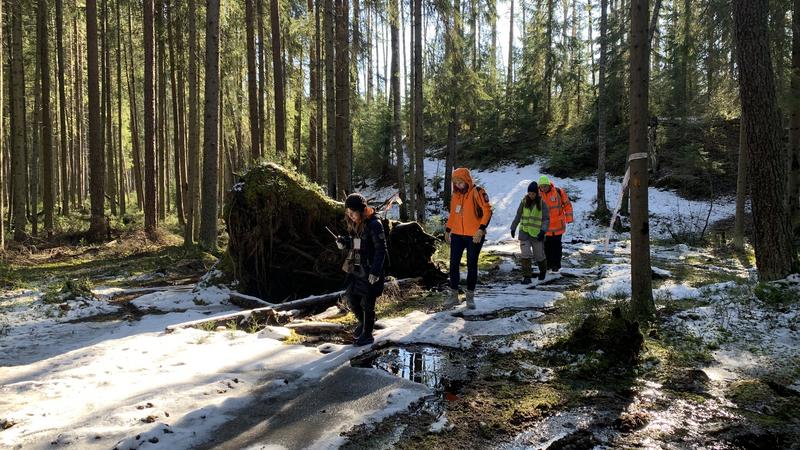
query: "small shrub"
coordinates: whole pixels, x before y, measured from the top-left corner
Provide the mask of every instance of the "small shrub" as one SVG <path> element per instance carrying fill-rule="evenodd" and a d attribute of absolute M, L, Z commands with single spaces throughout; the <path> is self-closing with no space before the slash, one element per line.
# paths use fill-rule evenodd
<path fill-rule="evenodd" d="M 800 296 L 800 292 L 792 287 L 777 283 L 765 283 L 761 282 L 755 287 L 754 292 L 757 298 L 765 303 L 772 305 L 782 305 L 795 302 Z"/>

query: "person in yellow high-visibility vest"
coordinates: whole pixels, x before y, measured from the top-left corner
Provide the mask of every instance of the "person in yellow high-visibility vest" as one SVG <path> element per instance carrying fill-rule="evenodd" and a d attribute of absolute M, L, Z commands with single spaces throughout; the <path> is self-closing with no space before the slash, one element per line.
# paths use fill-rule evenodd
<path fill-rule="evenodd" d="M 536 260 L 539 281 L 545 279 L 547 268 L 546 258 L 544 248 L 545 230 L 548 229 L 550 216 L 547 205 L 542 200 L 537 182 L 533 182 L 528 185 L 527 193 L 520 203 L 514 219 L 511 225 L 511 236 L 514 237 L 519 225 L 519 239 L 521 254 L 521 263 L 523 275 L 522 284 L 530 284 L 532 276 L 532 263 Z"/>

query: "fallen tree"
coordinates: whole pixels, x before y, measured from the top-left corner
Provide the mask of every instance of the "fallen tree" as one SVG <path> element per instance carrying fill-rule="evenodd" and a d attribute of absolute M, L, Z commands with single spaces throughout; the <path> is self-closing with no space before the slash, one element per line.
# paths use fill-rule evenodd
<path fill-rule="evenodd" d="M 346 234 L 343 204 L 327 197 L 318 186 L 276 164 L 254 166 L 230 192 L 225 213 L 226 225 L 229 236 L 227 269 L 238 282 L 240 291 L 274 303 L 342 289 L 345 276 L 341 269 L 346 254 L 338 249 L 326 227 L 338 234 Z M 436 238 L 426 233 L 417 222 L 402 223 L 385 220 L 389 255 L 388 274 L 400 278 L 421 277 L 427 285 L 441 282 L 445 278 L 432 261 Z"/>
<path fill-rule="evenodd" d="M 165 328 L 166 333 L 170 333 L 176 330 L 186 328 L 201 328 L 212 329 L 217 326 L 233 324 L 240 329 L 248 328 L 253 323 L 261 325 L 283 325 L 292 319 L 292 314 L 285 313 L 294 310 L 298 310 L 306 312 L 323 309 L 338 303 L 345 293 L 344 290 L 325 294 L 312 296 L 269 306 L 256 308 L 213 316 L 186 322 L 170 325 Z M 390 280 L 385 283 L 385 290 L 406 290 L 422 281 L 419 277 L 399 280 Z M 243 296 L 239 294 L 231 294 L 230 300 L 240 300 Z"/>

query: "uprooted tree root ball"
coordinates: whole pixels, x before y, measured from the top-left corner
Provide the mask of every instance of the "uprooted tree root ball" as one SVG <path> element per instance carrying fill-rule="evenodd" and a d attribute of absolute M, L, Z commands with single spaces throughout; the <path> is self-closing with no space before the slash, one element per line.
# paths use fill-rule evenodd
<path fill-rule="evenodd" d="M 270 163 L 257 166 L 248 171 L 229 193 L 225 217 L 229 240 L 228 251 L 229 263 L 227 268 L 238 281 L 242 292 L 278 302 L 288 299 L 337 290 L 342 287 L 344 275 L 341 269 L 345 256 L 337 247 L 326 227 L 338 234 L 346 234 L 343 203 L 330 199 L 319 187 L 302 176 L 291 172 L 276 164 Z M 433 263 L 431 258 L 435 250 L 435 238 L 427 234 L 417 222 L 402 223 L 383 220 L 388 232 L 389 262 L 388 273 L 397 277 L 423 277 L 429 284 L 444 278 Z"/>

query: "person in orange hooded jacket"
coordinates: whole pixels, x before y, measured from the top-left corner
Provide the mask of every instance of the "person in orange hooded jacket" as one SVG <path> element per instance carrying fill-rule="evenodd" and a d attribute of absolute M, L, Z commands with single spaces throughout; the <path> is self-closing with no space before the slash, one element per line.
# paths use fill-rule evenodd
<path fill-rule="evenodd" d="M 460 262 L 465 249 L 467 253 L 467 281 L 466 302 L 468 308 L 474 309 L 474 291 L 477 283 L 478 259 L 481 248 L 485 240 L 486 230 L 492 216 L 492 210 L 488 196 L 484 189 L 475 185 L 468 169 L 464 168 L 458 168 L 452 173 L 453 186 L 448 219 L 445 232 L 445 239 L 450 246 L 450 292 L 447 306 L 458 304 L 458 288 L 460 280 Z"/>
<path fill-rule="evenodd" d="M 549 211 L 549 224 L 544 243 L 544 249 L 548 268 L 556 273 L 560 270 L 563 251 L 562 248 L 562 236 L 566 232 L 567 224 L 573 223 L 573 208 L 568 196 L 564 190 L 556 187 L 546 175 L 541 175 L 538 183 L 541 196 Z"/>

